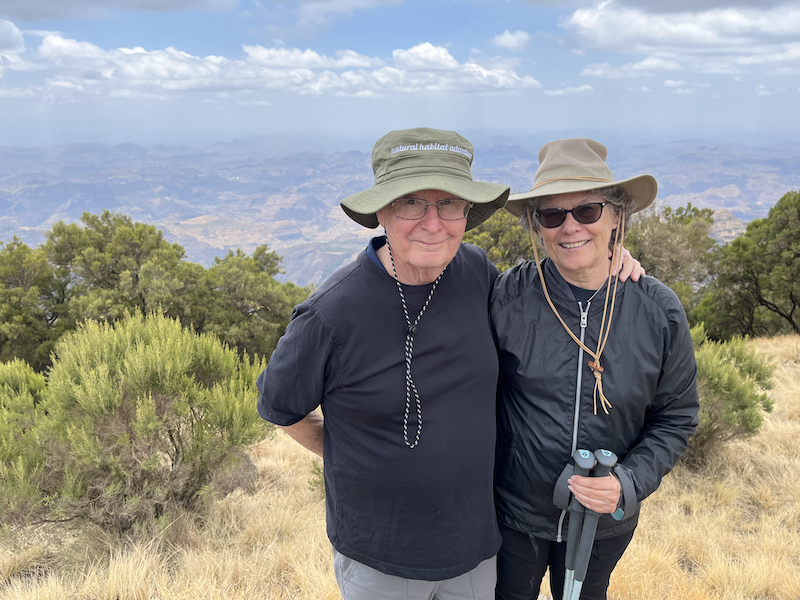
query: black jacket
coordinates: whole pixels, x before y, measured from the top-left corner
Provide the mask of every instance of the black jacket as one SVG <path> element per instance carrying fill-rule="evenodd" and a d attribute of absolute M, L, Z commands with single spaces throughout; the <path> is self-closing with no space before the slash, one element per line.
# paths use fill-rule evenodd
<path fill-rule="evenodd" d="M 565 540 L 564 512 L 553 503 L 554 486 L 575 449 L 609 449 L 620 457 L 614 472 L 622 484 L 625 515 L 619 522 L 608 515 L 601 516 L 597 538 L 624 534 L 636 527 L 640 502 L 654 491 L 685 450 L 696 426 L 699 406 L 696 385 L 697 368 L 687 321 L 679 300 L 667 286 L 651 277 L 619 284 L 609 339 L 601 356 L 603 388 L 612 406 L 607 416 L 598 403 L 596 416 L 593 412 L 594 378 L 586 363 L 591 359 L 568 335 L 544 298 L 535 262 L 529 261 L 503 273 L 495 284 L 491 299 L 491 317 L 500 357 L 500 380 L 498 390 L 498 433 L 495 484 L 498 520 L 508 527 L 550 540 Z M 581 311 L 571 289 L 548 258 L 542 264 L 548 291 L 563 320 L 586 346 L 596 352 L 605 296 L 605 285 L 591 302 L 583 335 L 581 329 Z"/>

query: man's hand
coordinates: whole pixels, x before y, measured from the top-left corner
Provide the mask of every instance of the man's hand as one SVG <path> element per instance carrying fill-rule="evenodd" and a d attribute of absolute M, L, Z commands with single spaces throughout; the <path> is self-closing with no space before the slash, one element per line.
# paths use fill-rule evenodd
<path fill-rule="evenodd" d="M 638 260 L 634 259 L 628 250 L 617 244 L 618 253 L 618 261 L 612 267 L 612 274 L 615 274 L 619 268 L 619 281 L 624 282 L 629 278 L 634 282 L 638 281 L 641 277 L 646 275 L 645 271 Z M 609 249 L 609 258 L 612 258 L 612 254 Z M 618 265 L 621 260 L 621 266 Z"/>

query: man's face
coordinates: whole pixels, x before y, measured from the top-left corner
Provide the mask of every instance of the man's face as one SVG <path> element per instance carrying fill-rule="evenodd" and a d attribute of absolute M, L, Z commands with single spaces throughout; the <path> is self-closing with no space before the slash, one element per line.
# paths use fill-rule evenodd
<path fill-rule="evenodd" d="M 377 212 L 378 222 L 385 228 L 399 280 L 404 283 L 418 285 L 433 282 L 456 255 L 465 232 L 466 218 L 455 220 L 441 220 L 435 206 L 429 206 L 423 218 L 418 220 L 399 219 L 394 213 L 393 206 L 389 205 Z M 434 205 L 439 200 L 457 198 L 452 194 L 437 190 L 425 190 L 408 194 L 405 198 L 417 198 Z"/>

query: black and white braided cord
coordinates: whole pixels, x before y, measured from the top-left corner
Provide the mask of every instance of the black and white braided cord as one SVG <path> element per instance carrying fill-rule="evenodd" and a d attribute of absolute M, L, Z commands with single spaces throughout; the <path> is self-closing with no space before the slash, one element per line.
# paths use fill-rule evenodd
<path fill-rule="evenodd" d="M 396 269 L 391 250 L 387 239 L 387 245 L 395 279 L 399 293 L 407 326 L 407 333 L 405 343 L 406 385 L 406 402 L 403 423 L 403 434 L 405 444 L 412 449 L 418 445 L 423 423 L 420 398 L 413 380 L 411 372 L 411 366 L 413 355 L 413 342 L 419 321 L 426 310 L 430 302 L 436 288 L 446 269 L 442 271 L 433 283 L 432 287 L 420 311 L 412 324 L 408 312 L 407 306 L 401 284 L 397 276 Z M 411 406 L 411 398 L 413 392 L 417 416 L 417 424 L 415 438 L 413 443 L 409 442 L 408 433 L 408 423 Z"/>

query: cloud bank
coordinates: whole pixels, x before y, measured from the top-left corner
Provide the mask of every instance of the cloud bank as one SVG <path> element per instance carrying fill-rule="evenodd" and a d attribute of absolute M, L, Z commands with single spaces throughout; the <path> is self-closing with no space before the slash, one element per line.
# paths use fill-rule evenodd
<path fill-rule="evenodd" d="M 212 92 L 219 98 L 239 97 L 244 102 L 253 104 L 264 100 L 259 96 L 272 92 L 285 92 L 293 94 L 362 97 L 402 94 L 436 93 L 499 94 L 540 87 L 540 82 L 528 75 L 520 75 L 507 65 L 482 65 L 472 59 L 460 63 L 446 48 L 425 42 L 406 49 L 394 49 L 391 58 L 370 57 L 348 50 L 339 50 L 331 57 L 310 49 L 265 47 L 260 45 L 243 45 L 244 59 L 234 59 L 221 56 L 196 56 L 171 47 L 163 50 L 149 50 L 139 47 L 106 50 L 91 43 L 67 38 L 55 33 L 46 33 L 38 46 L 27 60 L 2 49 L 0 68 L 21 71 L 43 70 L 49 74 L 42 84 L 5 92 L 6 97 L 25 95 L 40 96 L 51 102 L 80 102 L 105 97 L 168 100 L 176 94 L 192 92 Z M 0 28 L 0 47 L 8 47 L 19 53 L 19 29 Z"/>
<path fill-rule="evenodd" d="M 692 3 L 692 10 L 677 10 L 684 5 L 677 1 L 667 5 L 675 8 L 677 12 L 670 12 L 659 2 L 629 2 L 625 4 L 606 2 L 590 8 L 580 8 L 558 22 L 581 53 L 598 51 L 625 54 L 635 53 L 647 56 L 644 61 L 618 66 L 607 63 L 588 65 L 582 75 L 598 77 L 629 77 L 637 74 L 652 75 L 657 71 L 681 69 L 701 73 L 742 73 L 747 65 L 764 65 L 773 72 L 800 73 L 800 44 L 796 40 L 800 25 L 800 9 L 797 5 L 750 2 L 738 7 L 723 7 L 717 2 Z"/>

